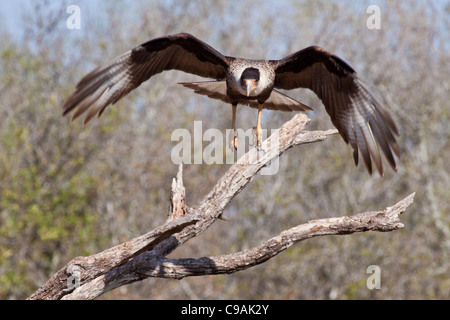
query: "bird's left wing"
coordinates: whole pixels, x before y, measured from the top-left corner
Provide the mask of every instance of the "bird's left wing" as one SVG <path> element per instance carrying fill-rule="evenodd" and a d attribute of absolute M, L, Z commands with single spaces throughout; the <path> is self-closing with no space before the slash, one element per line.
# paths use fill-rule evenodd
<path fill-rule="evenodd" d="M 354 151 L 355 164 L 358 164 L 358 149 L 361 153 L 364 163 L 369 173 L 372 173 L 372 158 L 379 173 L 383 175 L 383 168 L 379 149 L 381 149 L 392 168 L 396 170 L 396 165 L 392 150 L 398 157 L 400 153 L 395 137 L 398 133 L 397 127 L 389 114 L 359 79 L 355 71 L 340 58 L 316 46 L 312 46 L 288 56 L 280 60 L 270 60 L 276 72 L 275 87 L 282 89 L 307 88 L 312 90 L 322 101 L 331 119 L 346 143 L 350 143 Z"/>
<path fill-rule="evenodd" d="M 95 114 L 101 115 L 107 106 L 114 103 L 154 75 L 164 71 L 174 69 L 208 78 L 225 79 L 229 59 L 207 44 L 187 33 L 181 33 L 151 40 L 138 46 L 114 59 L 105 65 L 96 69 L 84 77 L 77 85 L 75 91 L 63 106 L 63 115 L 67 114 L 72 110 L 76 109 L 72 119 L 76 118 L 90 108 L 84 122 L 87 123 Z"/>

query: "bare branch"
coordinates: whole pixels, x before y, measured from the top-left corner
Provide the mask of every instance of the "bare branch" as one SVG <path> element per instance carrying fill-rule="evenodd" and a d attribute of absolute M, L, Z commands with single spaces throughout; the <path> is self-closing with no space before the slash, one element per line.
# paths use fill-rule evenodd
<path fill-rule="evenodd" d="M 121 266 L 109 273 L 103 275 L 97 279 L 79 288 L 69 295 L 65 296 L 64 299 L 91 299 L 101 294 L 117 287 L 150 277 L 181 279 L 185 277 L 209 275 L 228 274 L 243 270 L 262 263 L 277 255 L 297 242 L 319 236 L 334 235 L 345 235 L 359 232 L 374 231 L 384 232 L 396 230 L 405 226 L 400 222 L 399 217 L 414 200 L 414 192 L 396 204 L 381 211 L 361 213 L 351 216 L 314 220 L 287 230 L 253 248 L 232 254 L 194 259 L 171 259 L 155 256 L 153 252 L 146 252 L 128 263 Z"/>
<path fill-rule="evenodd" d="M 221 216 L 225 208 L 230 202 L 257 174 L 263 167 L 269 164 L 287 150 L 298 145 L 321 141 L 325 139 L 330 135 L 336 134 L 338 130 L 316 131 L 312 132 L 304 130 L 310 120 L 305 113 L 299 113 L 277 130 L 267 139 L 262 144 L 260 148 L 254 148 L 240 158 L 219 180 L 207 196 L 197 205 L 190 209 L 190 213 L 201 215 L 204 219 L 191 228 L 187 228 L 182 232 L 162 243 L 155 248 L 158 254 L 164 256 L 170 253 L 177 247 L 206 230 L 215 220 Z"/>
<path fill-rule="evenodd" d="M 68 279 L 74 266 L 77 266 L 81 273 L 81 278 L 78 279 L 80 284 L 90 281 L 112 269 L 124 263 L 143 252 L 153 249 L 155 245 L 186 227 L 199 221 L 200 218 L 194 215 L 190 215 L 167 223 L 143 235 L 94 255 L 86 257 L 76 257 L 61 269 L 28 299 L 59 299 L 71 290 L 67 290 L 68 284 Z"/>
<path fill-rule="evenodd" d="M 369 231 L 392 231 L 403 227 L 398 216 L 412 203 L 414 193 L 393 206 L 382 211 L 361 213 L 353 216 L 315 220 L 287 230 L 251 249 L 227 255 L 194 259 L 169 259 L 165 257 L 182 244 L 205 231 L 213 223 L 222 216 L 223 211 L 233 198 L 242 191 L 261 169 L 270 163 L 291 147 L 323 140 L 329 135 L 337 133 L 337 130 L 319 131 L 310 132 L 303 130 L 310 120 L 304 113 L 298 113 L 262 143 L 261 147 L 252 149 L 238 160 L 221 178 L 201 202 L 192 208 L 186 207 L 181 164 L 177 176 L 172 182 L 170 208 L 166 224 L 142 236 L 92 256 L 76 258 L 58 272 L 42 287 L 28 299 L 93 299 L 114 288 L 150 277 L 172 278 L 179 279 L 189 276 L 230 273 L 245 269 L 264 262 L 283 251 L 297 242 L 317 236 L 345 234 Z M 74 288 L 67 288 L 68 280 L 68 270 L 75 265 L 80 269 L 79 285 Z"/>
<path fill-rule="evenodd" d="M 174 178 L 172 184 L 171 189 L 170 206 L 167 221 L 172 221 L 185 215 L 187 210 L 185 200 L 185 188 L 183 184 L 183 180 L 182 176 L 183 172 L 183 168 L 182 163 L 180 163 L 178 172 L 176 178 Z"/>
<path fill-rule="evenodd" d="M 236 253 L 227 255 L 211 257 L 205 257 L 197 259 L 163 259 L 158 266 L 151 266 L 146 274 L 150 276 L 173 278 L 179 279 L 190 276 L 225 274 L 229 274 L 249 268 L 262 263 L 277 255 L 294 244 L 298 242 L 318 236 L 333 235 L 345 235 L 359 232 L 372 231 L 380 231 L 382 232 L 393 231 L 405 226 L 400 222 L 399 217 L 413 201 L 414 193 L 397 203 L 397 204 L 382 211 L 361 213 L 353 216 L 349 216 L 316 220 L 297 226 L 285 231 L 253 248 Z M 138 259 L 146 259 L 144 255 Z M 140 272 L 143 270 L 141 265 Z"/>

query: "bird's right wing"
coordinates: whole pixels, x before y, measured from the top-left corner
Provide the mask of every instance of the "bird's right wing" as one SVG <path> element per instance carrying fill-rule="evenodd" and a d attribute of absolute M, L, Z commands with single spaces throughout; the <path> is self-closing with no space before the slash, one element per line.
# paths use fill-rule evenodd
<path fill-rule="evenodd" d="M 302 88 L 307 88 L 316 93 L 323 103 L 331 119 L 346 143 L 350 143 L 354 150 L 354 158 L 356 165 L 358 161 L 358 149 L 369 173 L 372 173 L 372 158 L 380 174 L 384 174 L 380 153 L 381 149 L 392 168 L 397 169 L 393 153 L 399 156 L 400 152 L 395 136 L 398 132 L 397 128 L 389 113 L 371 93 L 358 77 L 355 71 L 346 63 L 338 57 L 317 46 L 312 46 L 285 57 L 284 59 L 271 61 L 276 73 L 275 88 L 287 89 Z"/>
<path fill-rule="evenodd" d="M 84 77 L 77 85 L 75 91 L 63 106 L 64 115 L 76 109 L 72 119 L 77 118 L 87 110 L 90 109 L 84 121 L 86 124 L 95 114 L 101 115 L 107 106 L 114 103 L 154 75 L 164 71 L 174 69 L 208 78 L 225 79 L 229 59 L 207 44 L 187 33 L 182 33 L 154 39 L 142 44 L 114 59 L 105 65 L 96 69 Z"/>

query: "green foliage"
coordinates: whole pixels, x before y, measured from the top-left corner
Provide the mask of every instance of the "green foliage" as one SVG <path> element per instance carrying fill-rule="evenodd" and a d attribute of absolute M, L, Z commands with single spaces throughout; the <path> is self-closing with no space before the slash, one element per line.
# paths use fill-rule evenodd
<path fill-rule="evenodd" d="M 98 232 L 103 222 L 95 202 L 98 197 L 98 188 L 103 179 L 88 166 L 89 158 L 93 151 L 99 149 L 96 143 L 79 137 L 77 132 L 71 129 L 66 120 L 62 121 L 59 108 L 61 103 L 54 91 L 54 86 L 58 81 L 58 77 L 55 73 L 61 61 L 51 60 L 44 49 L 35 54 L 17 49 L 12 46 L 0 52 L 0 65 L 6 72 L 1 74 L 0 81 L 4 90 L 8 89 L 9 95 L 3 95 L 3 104 L 11 103 L 15 108 L 8 107 L 2 109 L 5 115 L 1 121 L 0 132 L 0 298 L 23 298 L 30 294 L 46 278 L 59 267 L 77 255 L 87 255 L 98 251 L 108 237 Z M 121 120 L 113 111 L 104 127 L 93 135 L 99 137 L 108 135 Z M 17 93 L 23 88 L 23 98 Z M 67 130 L 61 131 L 63 121 Z M 45 65 L 55 69 L 41 68 Z"/>
<path fill-rule="evenodd" d="M 24 290 L 35 280 L 31 279 L 35 274 L 28 269 L 31 260 L 42 268 L 39 272 L 53 270 L 55 262 L 62 258 L 68 259 L 72 256 L 89 253 L 89 243 L 96 239 L 96 225 L 98 221 L 98 215 L 92 206 L 92 201 L 96 197 L 95 180 L 82 165 L 83 158 L 68 159 L 69 163 L 64 163 L 65 167 L 77 167 L 81 168 L 70 176 L 66 176 L 57 163 L 62 155 L 57 152 L 53 153 L 53 159 L 37 157 L 38 147 L 30 143 L 30 132 L 28 125 L 11 120 L 6 126 L 0 137 L 1 160 L 0 165 L 1 178 L 0 191 L 0 270 L 5 271 L 0 273 L 0 297 L 6 297 Z"/>
<path fill-rule="evenodd" d="M 419 1 L 381 2 L 381 30 L 368 30 L 365 25 L 367 4 L 336 1 L 258 1 L 258 10 L 247 10 L 255 5 L 253 1 L 219 2 L 182 0 L 166 1 L 104 2 L 82 1 L 82 30 L 64 29 L 65 5 L 47 2 L 31 5 L 23 22 L 24 36 L 17 40 L 3 29 L 0 47 L 0 299 L 26 298 L 59 269 L 76 256 L 94 253 L 159 226 L 165 219 L 171 181 L 178 168 L 171 161 L 171 132 L 178 128 L 192 129 L 194 119 L 204 121 L 204 128 L 230 128 L 231 107 L 182 89 L 176 82 L 199 80 L 180 72 L 166 72 L 154 77 L 115 105 L 107 108 L 100 121 L 94 119 L 86 126 L 61 117 L 61 107 L 79 79 L 93 68 L 140 43 L 161 35 L 184 31 L 194 34 L 227 55 L 257 58 L 279 58 L 310 45 L 317 44 L 347 60 L 366 83 L 384 98 L 400 129 L 399 143 L 403 154 L 396 174 L 388 169 L 384 177 L 368 176 L 362 164 L 354 166 L 350 149 L 337 134 L 323 142 L 291 149 L 280 158 L 280 169 L 276 176 L 257 176 L 230 204 L 224 213 L 230 222 L 220 222 L 173 254 L 188 257 L 226 254 L 254 246 L 286 229 L 309 220 L 381 209 L 416 191 L 416 200 L 402 218 L 406 229 L 387 234 L 374 233 L 348 236 L 315 238 L 294 246 L 260 266 L 232 275 L 213 277 L 198 277 L 176 281 L 152 279 L 110 292 L 106 297 L 174 299 L 198 298 L 283 299 L 361 299 L 446 298 L 450 296 L 449 267 L 450 202 L 448 160 L 450 156 L 448 89 L 449 34 L 443 18 L 449 14 Z M 229 165 L 195 165 L 184 166 L 184 179 L 189 207 L 204 197 Z M 299 89 L 288 93 L 314 108 L 309 130 L 333 128 L 322 105 L 315 95 Z M 370 291 L 365 285 L 367 265 L 379 265 L 382 272 L 382 289 Z M 263 111 L 263 128 L 274 129 L 292 117 L 290 113 Z M 255 124 L 256 111 L 239 106 L 237 124 L 245 130 Z"/>

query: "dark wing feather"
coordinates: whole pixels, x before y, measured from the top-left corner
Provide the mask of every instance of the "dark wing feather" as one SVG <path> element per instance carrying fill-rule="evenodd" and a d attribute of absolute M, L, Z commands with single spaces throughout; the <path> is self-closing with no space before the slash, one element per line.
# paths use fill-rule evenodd
<path fill-rule="evenodd" d="M 354 150 L 354 160 L 358 165 L 358 149 L 361 153 L 362 158 L 369 173 L 372 173 L 372 158 L 379 173 L 383 176 L 383 168 L 379 149 L 381 149 L 392 168 L 396 171 L 396 164 L 392 151 L 399 157 L 400 153 L 395 137 L 399 133 L 391 117 L 366 87 L 359 79 L 355 71 L 344 61 L 319 47 L 313 46 L 288 56 L 284 59 L 271 61 L 276 71 L 275 87 L 283 89 L 307 88 L 315 92 L 322 101 L 331 119 L 346 143 L 350 143 Z"/>
<path fill-rule="evenodd" d="M 174 69 L 208 78 L 225 79 L 229 58 L 224 56 L 219 52 L 200 40 L 189 34 L 183 33 L 159 38 L 144 43 L 114 59 L 105 65 L 96 69 L 84 77 L 77 85 L 75 91 L 63 106 L 63 115 L 67 114 L 72 110 L 77 109 L 73 116 L 73 120 L 90 108 L 85 120 L 85 123 L 98 113 L 99 117 L 108 105 L 113 104 L 152 76 L 166 70 Z"/>

